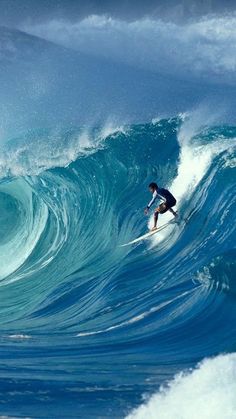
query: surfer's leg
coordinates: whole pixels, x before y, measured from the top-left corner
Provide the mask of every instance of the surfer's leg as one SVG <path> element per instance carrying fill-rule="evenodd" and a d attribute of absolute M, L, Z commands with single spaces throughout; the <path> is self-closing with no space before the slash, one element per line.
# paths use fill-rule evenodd
<path fill-rule="evenodd" d="M 176 212 L 171 208 L 169 208 L 169 210 L 176 218 L 178 216 L 177 212 Z"/>
<path fill-rule="evenodd" d="M 172 207 L 175 206 L 177 201 L 174 199 L 171 203 L 170 201 L 170 205 L 168 207 L 169 211 L 176 217 L 178 216 L 177 212 L 174 211 Z"/>
<path fill-rule="evenodd" d="M 156 230 L 157 227 L 155 226 L 157 226 L 158 216 L 161 211 L 161 206 L 160 206 L 156 208 L 154 214 L 154 225 L 152 229 L 152 230 Z"/>
<path fill-rule="evenodd" d="M 168 211 L 169 207 L 168 207 L 167 203 L 163 203 L 157 208 L 159 209 L 157 209 L 160 214 L 163 214 Z"/>
<path fill-rule="evenodd" d="M 153 230 L 157 229 L 156 228 L 159 214 L 164 214 L 167 210 L 168 212 L 169 206 L 166 204 L 168 203 L 164 203 L 160 204 L 155 210 L 154 215 L 154 225 L 152 229 Z"/>
<path fill-rule="evenodd" d="M 154 213 L 154 225 L 153 229 L 157 229 L 156 228 L 158 217 L 158 209 L 156 209 Z"/>
<path fill-rule="evenodd" d="M 159 213 L 163 214 L 168 211 L 170 211 L 176 218 L 178 214 L 171 208 L 176 205 L 176 200 L 172 200 L 174 201 L 168 201 L 164 203 L 162 203 L 159 207 Z"/>

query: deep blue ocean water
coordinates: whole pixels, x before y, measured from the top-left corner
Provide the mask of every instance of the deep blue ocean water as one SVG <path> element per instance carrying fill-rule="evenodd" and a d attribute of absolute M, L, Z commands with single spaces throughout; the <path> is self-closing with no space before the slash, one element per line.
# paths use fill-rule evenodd
<path fill-rule="evenodd" d="M 1 305 L 0 328 L 1 369 L 0 380 L 0 413 L 9 417 L 56 418 L 120 418 L 128 416 L 134 418 L 223 418 L 236 418 L 235 392 L 236 374 L 236 350 L 235 221 L 236 199 L 235 191 L 236 159 L 235 145 L 236 127 L 228 125 L 201 126 L 193 131 L 190 116 L 177 116 L 141 124 L 125 125 L 118 128 L 95 128 L 89 132 L 82 128 L 32 130 L 23 136 L 16 137 L 2 148 L 0 191 L 0 249 L 1 253 L 0 280 Z M 143 210 L 150 198 L 147 186 L 152 180 L 169 189 L 176 196 L 179 215 L 178 223 L 171 225 L 147 241 L 128 247 L 119 246 L 146 232 L 152 225 L 152 214 L 146 219 Z M 159 218 L 159 225 L 166 223 L 172 216 L 165 214 Z"/>

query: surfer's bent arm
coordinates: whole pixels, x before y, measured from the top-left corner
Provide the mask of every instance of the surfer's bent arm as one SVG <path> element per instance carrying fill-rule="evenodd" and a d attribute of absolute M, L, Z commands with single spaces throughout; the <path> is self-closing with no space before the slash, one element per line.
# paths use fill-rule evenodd
<path fill-rule="evenodd" d="M 157 191 L 156 190 L 153 194 L 152 200 L 150 201 L 146 208 L 148 211 L 150 208 L 156 200 L 158 197 Z"/>

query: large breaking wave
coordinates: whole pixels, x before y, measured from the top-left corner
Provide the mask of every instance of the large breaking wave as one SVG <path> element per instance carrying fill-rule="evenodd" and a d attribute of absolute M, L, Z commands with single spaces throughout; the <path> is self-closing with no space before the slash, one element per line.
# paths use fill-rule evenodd
<path fill-rule="evenodd" d="M 207 126 L 188 116 L 184 116 L 114 129 L 80 129 L 35 131 L 14 140 L 2 147 L 0 195 L 1 263 L 0 267 L 1 317 L 1 344 L 4 351 L 2 385 L 1 393 L 8 398 L 12 407 L 2 408 L 2 413 L 13 414 L 34 415 L 33 401 L 40 400 L 47 404 L 48 416 L 57 416 L 63 405 L 63 417 L 99 417 L 124 416 L 140 404 L 144 393 L 150 395 L 177 372 L 196 365 L 201 358 L 235 350 L 235 160 L 236 127 L 221 125 Z M 118 246 L 144 233 L 153 220 L 144 218 L 143 209 L 149 199 L 147 184 L 153 180 L 170 189 L 178 200 L 179 222 L 150 240 L 137 246 L 123 248 Z M 185 397 L 185 388 L 199 383 L 199 399 L 204 386 L 216 378 L 208 374 L 207 360 L 199 371 L 176 381 L 168 392 L 155 396 L 144 409 L 144 416 L 157 417 L 155 409 L 160 409 L 160 417 L 172 418 L 179 404 L 179 399 Z M 220 404 L 220 386 L 227 391 L 232 378 L 222 372 L 225 364 L 235 365 L 234 355 L 215 359 L 219 382 L 216 395 Z M 230 395 L 227 400 L 229 412 L 236 410 Z M 130 417 L 145 417 L 137 410 Z M 170 215 L 166 214 L 159 219 L 163 224 Z M 32 395 L 32 403 L 27 400 L 29 390 Z"/>

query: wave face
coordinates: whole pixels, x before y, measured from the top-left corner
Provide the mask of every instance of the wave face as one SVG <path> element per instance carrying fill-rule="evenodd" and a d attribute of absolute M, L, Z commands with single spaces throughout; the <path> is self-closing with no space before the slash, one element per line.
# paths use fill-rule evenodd
<path fill-rule="evenodd" d="M 204 358 L 235 351 L 235 271 L 235 217 L 236 199 L 235 189 L 236 155 L 235 148 L 236 128 L 231 126 L 197 127 L 189 117 L 177 117 L 117 129 L 69 130 L 33 132 L 4 146 L 0 163 L 1 180 L 0 187 L 0 237 L 1 260 L 0 267 L 1 317 L 1 388 L 2 414 L 16 416 L 44 417 L 46 408 L 48 417 L 84 417 L 143 417 L 139 410 L 132 411 L 142 403 L 144 393 L 149 397 L 178 372 L 193 367 Z M 217 403 L 227 404 L 229 413 L 236 410 L 230 395 L 224 396 L 233 379 L 227 369 L 229 364 L 235 368 L 235 354 L 209 361 L 191 374 L 174 382 L 169 393 L 157 393 L 147 406 L 146 417 L 157 417 L 154 410 L 160 407 L 160 418 L 174 418 L 173 414 L 186 397 L 185 387 L 194 398 L 195 388 L 200 399 L 202 388 L 209 389 L 209 400 L 214 404 L 214 398 L 211 392 L 212 381 L 217 380 Z M 172 191 L 178 200 L 179 221 L 144 243 L 131 247 L 120 246 L 144 233 L 153 220 L 144 218 L 143 210 L 149 199 L 147 185 L 154 180 Z M 169 214 L 160 217 L 160 225 L 169 220 Z M 216 374 L 209 372 L 211 362 Z"/>

